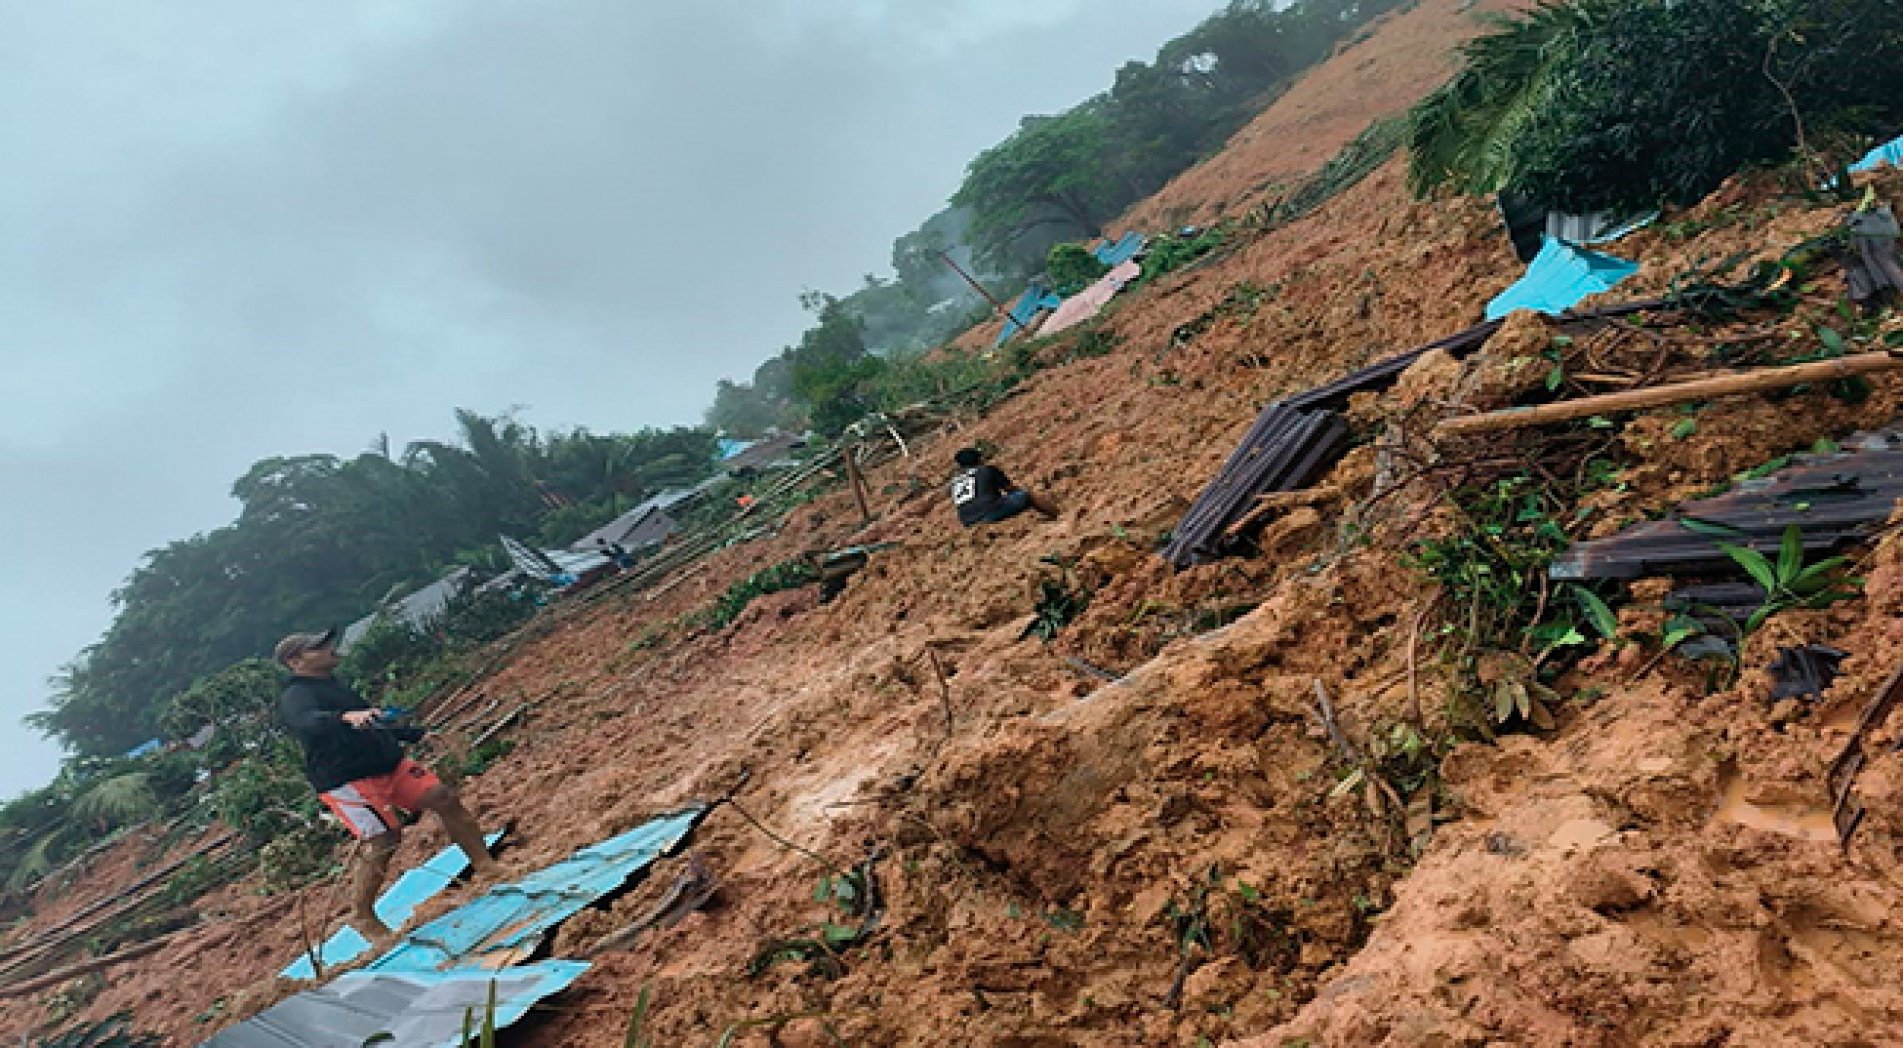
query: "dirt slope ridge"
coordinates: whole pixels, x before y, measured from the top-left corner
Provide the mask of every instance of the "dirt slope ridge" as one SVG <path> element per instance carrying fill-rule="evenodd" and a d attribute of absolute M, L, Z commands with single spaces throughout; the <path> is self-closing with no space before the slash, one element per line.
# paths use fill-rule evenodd
<path fill-rule="evenodd" d="M 1425 0 L 1406 10 L 1392 14 L 1340 47 L 1335 56 L 1306 75 L 1228 141 L 1221 151 L 1176 177 L 1154 196 L 1134 206 L 1110 228 L 1150 230 L 1211 223 L 1223 216 L 1238 217 L 1312 173 L 1375 120 L 1400 114 L 1449 77 L 1454 68 L 1454 50 L 1462 43 L 1485 30 L 1484 15 L 1523 8 L 1526 0 Z"/>

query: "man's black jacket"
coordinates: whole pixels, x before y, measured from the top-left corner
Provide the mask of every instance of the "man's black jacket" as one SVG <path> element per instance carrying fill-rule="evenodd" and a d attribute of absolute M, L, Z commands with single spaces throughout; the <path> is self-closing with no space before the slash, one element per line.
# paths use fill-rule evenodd
<path fill-rule="evenodd" d="M 307 777 L 318 792 L 327 791 L 354 780 L 384 775 L 395 769 L 404 755 L 396 739 L 386 730 L 376 726 L 358 729 L 342 721 L 343 712 L 371 708 L 360 697 L 334 679 L 294 676 L 279 699 L 279 715 L 303 749 Z"/>

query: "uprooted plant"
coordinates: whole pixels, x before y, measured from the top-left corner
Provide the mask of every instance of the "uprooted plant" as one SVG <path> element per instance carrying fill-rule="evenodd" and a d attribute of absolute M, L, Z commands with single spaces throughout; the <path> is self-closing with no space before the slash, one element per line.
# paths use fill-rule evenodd
<path fill-rule="evenodd" d="M 1042 564 L 1055 568 L 1055 572 L 1044 572 L 1039 579 L 1039 594 L 1031 621 L 1020 635 L 1020 640 L 1034 636 L 1048 643 L 1088 608 L 1091 595 L 1087 588 L 1073 582 L 1068 561 L 1060 557 L 1048 556 L 1040 559 Z"/>
<path fill-rule="evenodd" d="M 1456 512 L 1457 525 L 1446 534 L 1420 541 L 1409 560 L 1440 585 L 1446 612 L 1438 630 L 1456 687 L 1449 714 L 1489 735 L 1494 726 L 1518 721 L 1546 729 L 1554 726 L 1550 707 L 1559 699 L 1547 683 L 1558 655 L 1588 645 L 1588 626 L 1609 639 L 1617 629 L 1609 609 L 1596 594 L 1573 586 L 1570 599 L 1555 599 L 1547 568 L 1571 540 L 1563 521 L 1572 501 L 1526 470 L 1492 480 L 1458 487 L 1445 496 Z"/>
<path fill-rule="evenodd" d="M 1169 927 L 1178 957 L 1176 973 L 1163 1003 L 1168 1009 L 1178 1008 L 1188 976 L 1201 962 L 1200 958 L 1224 954 L 1238 957 L 1249 969 L 1286 971 L 1293 968 L 1299 959 L 1301 940 L 1294 927 L 1292 910 L 1273 905 L 1261 890 L 1238 877 L 1230 885 L 1218 866 L 1212 865 L 1199 877 L 1194 877 L 1182 898 L 1172 897 L 1165 905 L 1161 916 Z"/>
<path fill-rule="evenodd" d="M 748 974 L 758 976 L 781 962 L 792 960 L 807 961 L 812 972 L 834 979 L 847 973 L 840 953 L 864 942 L 877 928 L 883 916 L 883 900 L 872 869 L 882 854 L 876 850 L 850 870 L 831 869 L 817 881 L 812 897 L 815 902 L 829 904 L 837 914 L 802 928 L 791 935 L 770 941 L 749 961 Z"/>
<path fill-rule="evenodd" d="M 1750 614 L 1743 626 L 1744 635 L 1754 632 L 1771 616 L 1792 608 L 1820 608 L 1855 595 L 1861 580 L 1842 577 L 1839 571 L 1849 562 L 1844 556 L 1830 556 L 1806 565 L 1803 535 L 1798 525 L 1792 522 L 1783 532 L 1776 562 L 1750 546 L 1720 541 L 1717 546 L 1753 579 L 1765 594 L 1763 603 Z"/>

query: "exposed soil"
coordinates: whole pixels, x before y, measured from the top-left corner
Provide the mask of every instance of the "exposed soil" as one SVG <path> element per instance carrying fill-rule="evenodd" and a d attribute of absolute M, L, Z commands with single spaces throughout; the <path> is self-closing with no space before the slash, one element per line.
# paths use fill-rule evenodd
<path fill-rule="evenodd" d="M 1824 770 L 1903 635 L 1903 544 L 1892 536 L 1862 552 L 1863 597 L 1777 618 L 1746 645 L 1739 681 L 1709 694 L 1697 667 L 1614 644 L 1569 671 L 1555 729 L 1447 745 L 1435 789 L 1409 799 L 1346 780 L 1353 765 L 1324 724 L 1318 686 L 1355 754 L 1397 782 L 1411 759 L 1389 739 L 1461 737 L 1430 583 L 1406 561 L 1412 541 L 1453 525 L 1429 481 L 1383 486 L 1394 465 L 1372 438 L 1446 412 L 1499 406 L 1542 385 L 1553 329 L 1521 316 L 1472 359 L 1427 356 L 1392 391 L 1353 406 L 1360 446 L 1323 481 L 1339 495 L 1271 523 L 1256 555 L 1171 573 L 1150 553 L 1267 401 L 1468 326 L 1519 270 L 1488 202 L 1409 200 L 1398 159 L 1311 216 L 1121 298 L 1099 324 L 1116 348 L 1040 372 L 985 417 L 966 419 L 869 475 L 877 519 L 865 526 L 841 489 L 793 511 L 776 535 L 721 551 L 665 592 L 613 596 L 518 654 L 482 688 L 499 711 L 534 702 L 512 752 L 465 788 L 484 821 L 517 824 L 516 864 L 538 865 L 751 776 L 689 843 L 723 885 L 708 908 L 601 958 L 573 988 L 505 1033 L 505 1044 L 615 1047 L 645 986 L 655 1044 L 708 1045 L 737 1020 L 781 1018 L 737 1035 L 738 1045 L 1665 1045 L 1880 1044 L 1903 1008 L 1895 980 L 1903 760 L 1879 737 L 1859 787 L 1871 814 L 1847 858 L 1820 828 Z M 205 925 L 113 977 L 82 1014 L 132 1008 L 140 1026 L 189 1045 L 295 989 L 269 977 L 300 950 L 299 918 L 333 927 L 341 902 L 327 884 L 285 904 L 241 883 L 204 900 Z M 1712 404 L 1687 435 L 1667 408 L 1614 428 L 1625 487 L 1593 494 L 1594 529 L 1651 514 L 1775 455 L 1890 422 L 1903 384 L 1883 377 L 1855 404 L 1820 391 Z M 1473 25 L 1462 5 L 1428 0 L 1344 52 L 1266 113 L 1311 144 L 1303 170 L 1444 75 L 1446 49 Z M 1748 249 L 1773 256 L 1834 224 L 1838 212 L 1758 180 L 1618 245 L 1647 268 L 1616 296 L 1654 293 L 1697 261 Z M 823 866 L 759 831 L 751 819 L 844 869 L 874 853 L 886 911 L 866 946 L 747 974 L 758 951 L 837 915 L 813 894 Z M 810 587 L 764 597 L 716 633 L 682 624 L 733 582 L 807 549 L 894 540 L 824 606 Z M 959 530 L 941 489 L 953 448 L 983 439 L 1012 476 L 1056 500 L 1061 516 Z M 1182 178 L 1137 216 L 1248 206 L 1267 167 L 1240 154 L 1272 148 L 1243 133 L 1233 174 L 1220 158 Z M 1761 665 L 1793 639 L 1832 643 L 1854 654 L 1823 704 L 1770 703 Z M 47 900 L 19 932 L 42 930 L 158 862 L 130 840 Z M 624 897 L 565 926 L 554 952 L 571 956 L 647 911 L 687 859 L 668 859 Z M 1092 603 L 1051 645 L 1025 637 L 1049 556 L 1064 560 Z M 1619 331 L 1574 343 L 1606 367 L 1692 368 L 1689 346 Z M 1829 322 L 1837 277 L 1824 269 L 1784 332 Z M 43 999 L 0 1002 L 0 1030 L 11 1035 L 45 1018 Z M 414 863 L 445 843 L 428 824 L 409 834 L 398 862 Z M 1903 204 L 1903 176 L 1880 176 L 1879 194 Z M 469 897 L 463 888 L 432 902 L 424 918 Z M 1539 438 L 1512 434 L 1494 443 L 1512 453 Z M 1623 622 L 1644 625 L 1647 600 L 1635 599 Z"/>

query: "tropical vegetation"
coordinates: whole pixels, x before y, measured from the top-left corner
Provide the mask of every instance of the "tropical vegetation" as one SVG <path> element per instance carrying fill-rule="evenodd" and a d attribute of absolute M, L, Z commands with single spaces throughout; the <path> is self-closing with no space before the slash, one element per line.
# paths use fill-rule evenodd
<path fill-rule="evenodd" d="M 1903 68 L 1893 60 L 1903 44 L 1903 5 L 1861 0 L 1550 0 L 1521 15 L 1496 17 L 1494 30 L 1465 46 L 1458 75 L 1412 110 L 1410 133 L 1412 185 L 1422 194 L 1442 186 L 1477 195 L 1505 191 L 1564 210 L 1639 209 L 1698 200 L 1743 166 L 1784 162 L 1797 155 L 1815 184 L 1827 181 L 1832 167 L 1862 151 L 1872 138 L 1903 132 Z"/>

